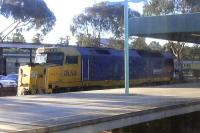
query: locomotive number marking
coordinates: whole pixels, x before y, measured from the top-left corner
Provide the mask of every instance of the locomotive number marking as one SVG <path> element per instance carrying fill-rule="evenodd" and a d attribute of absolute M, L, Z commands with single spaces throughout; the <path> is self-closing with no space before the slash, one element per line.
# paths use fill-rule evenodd
<path fill-rule="evenodd" d="M 64 76 L 71 77 L 72 76 L 76 76 L 77 75 L 76 71 L 70 70 L 66 70 L 68 71 L 64 71 Z"/>

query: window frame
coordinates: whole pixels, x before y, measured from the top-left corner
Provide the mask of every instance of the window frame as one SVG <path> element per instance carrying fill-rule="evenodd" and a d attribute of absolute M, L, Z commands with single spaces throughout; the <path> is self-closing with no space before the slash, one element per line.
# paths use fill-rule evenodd
<path fill-rule="evenodd" d="M 77 55 L 66 55 L 65 58 L 65 64 L 72 65 L 77 65 L 79 62 L 79 60 Z M 70 60 L 69 61 L 69 59 L 70 59 Z"/>

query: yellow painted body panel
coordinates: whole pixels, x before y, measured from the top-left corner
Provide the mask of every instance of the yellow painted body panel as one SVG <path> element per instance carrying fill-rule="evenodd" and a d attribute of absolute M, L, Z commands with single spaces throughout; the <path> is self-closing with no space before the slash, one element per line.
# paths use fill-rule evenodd
<path fill-rule="evenodd" d="M 48 82 L 49 86 L 50 84 L 57 88 L 64 87 L 76 86 L 74 84 L 81 81 L 81 70 L 79 65 L 63 65 L 65 66 L 55 67 L 50 67 L 48 70 Z"/>
<path fill-rule="evenodd" d="M 21 68 L 24 72 L 25 73 L 30 73 L 30 76 L 26 76 L 26 77 L 20 75 L 21 78 L 22 76 L 22 80 L 19 81 L 19 87 L 26 87 L 32 90 L 43 90 L 46 92 L 55 88 L 70 87 L 80 86 L 81 85 L 80 81 L 81 81 L 80 73 L 81 73 L 79 65 L 73 65 L 55 66 L 42 66 L 38 65 L 38 66 L 31 67 L 29 66 L 25 66 Z M 49 87 L 50 85 L 51 87 L 51 88 Z"/>
<path fill-rule="evenodd" d="M 31 89 L 39 88 L 43 90 L 46 89 L 46 79 L 45 81 L 46 77 L 44 74 L 44 71 L 45 67 L 41 66 L 29 66 L 28 65 L 20 67 L 19 75 L 18 88 L 18 94 L 20 94 L 20 92 L 24 89 L 28 90 Z"/>
<path fill-rule="evenodd" d="M 26 66 L 21 66 L 19 70 L 21 70 L 19 72 L 20 78 L 19 76 L 19 81 L 18 81 L 21 86 L 21 81 L 22 83 L 22 84 L 28 86 L 28 85 L 30 82 L 31 66 L 30 68 L 28 65 L 24 65 Z"/>
<path fill-rule="evenodd" d="M 120 86 L 124 85 L 124 80 L 107 80 L 105 81 L 83 81 L 83 86 L 102 86 L 106 87 L 113 86 Z M 160 81 L 165 82 L 171 81 L 171 78 L 169 77 L 161 77 L 159 78 L 150 78 L 146 79 L 148 78 L 140 79 L 130 80 L 130 85 L 139 85 L 145 83 L 162 82 Z"/>

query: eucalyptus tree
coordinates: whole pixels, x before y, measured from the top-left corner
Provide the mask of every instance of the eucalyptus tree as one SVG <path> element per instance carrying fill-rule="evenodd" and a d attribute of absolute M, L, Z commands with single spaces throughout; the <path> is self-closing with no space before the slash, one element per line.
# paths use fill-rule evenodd
<path fill-rule="evenodd" d="M 192 48 L 191 49 L 191 53 L 190 53 L 192 57 L 193 62 L 195 60 L 200 60 L 200 45 L 198 44 L 194 44 Z"/>
<path fill-rule="evenodd" d="M 0 32 L 1 37 L 1 41 L 2 41 L 11 33 L 16 29 L 23 28 L 23 30 L 25 30 L 29 31 L 30 29 L 34 29 L 39 30 L 45 35 L 50 31 L 51 31 L 56 22 L 56 18 L 51 10 L 47 7 L 46 3 L 42 0 L 0 0 L 0 14 L 5 17 L 8 18 L 12 18 L 13 22 Z"/>
<path fill-rule="evenodd" d="M 102 2 L 90 7 L 86 8 L 84 12 L 78 15 L 73 18 L 73 23 L 70 27 L 72 34 L 77 37 L 77 38 L 79 41 L 84 34 L 84 39 L 88 39 L 91 38 L 96 40 L 97 38 L 98 42 L 99 43 L 100 43 L 100 39 L 103 33 L 109 36 L 118 40 L 122 39 L 124 38 L 123 33 L 124 35 L 124 9 L 122 4 L 113 4 L 109 2 Z M 129 10 L 129 16 L 140 16 L 140 14 L 139 13 L 135 11 Z"/>
<path fill-rule="evenodd" d="M 38 43 L 38 44 L 42 43 L 43 39 L 44 41 L 44 36 L 42 34 L 38 33 L 37 33 L 33 36 L 32 41 L 34 43 Z"/>
<path fill-rule="evenodd" d="M 69 45 L 70 36 L 66 35 L 65 37 L 60 37 L 58 41 L 58 44 L 67 45 Z"/>
<path fill-rule="evenodd" d="M 144 6 L 143 10 L 144 16 L 153 16 L 162 15 L 175 14 L 186 13 L 199 12 L 200 10 L 200 5 L 199 0 L 149 0 Z"/>
<path fill-rule="evenodd" d="M 148 46 L 151 50 L 157 51 L 161 51 L 162 50 L 162 46 L 158 43 L 160 42 L 153 41 L 151 42 L 150 43 Z"/>
<path fill-rule="evenodd" d="M 10 38 L 12 42 L 20 42 L 25 43 L 26 41 L 22 33 L 22 30 L 20 29 L 16 29 L 16 30 L 13 34 L 12 32 L 11 38 Z"/>
<path fill-rule="evenodd" d="M 133 42 L 132 42 L 130 47 L 135 49 L 142 50 L 148 50 L 149 48 L 145 40 L 145 38 L 141 37 L 136 38 Z"/>
<path fill-rule="evenodd" d="M 165 51 L 169 51 L 173 53 L 177 60 L 177 64 L 178 68 L 177 68 L 179 71 L 178 76 L 179 74 L 179 79 L 183 80 L 181 79 L 185 78 L 183 76 L 183 68 L 182 64 L 183 56 L 183 52 L 185 45 L 185 43 L 177 42 L 170 41 L 164 45 L 164 49 Z"/>

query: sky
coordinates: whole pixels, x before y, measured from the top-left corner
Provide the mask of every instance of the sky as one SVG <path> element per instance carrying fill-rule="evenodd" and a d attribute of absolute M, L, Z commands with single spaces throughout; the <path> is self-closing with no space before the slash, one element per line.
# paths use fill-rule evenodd
<path fill-rule="evenodd" d="M 72 24 L 72 21 L 73 17 L 79 14 L 84 11 L 85 8 L 91 6 L 95 3 L 101 2 L 105 0 L 44 0 L 49 8 L 53 12 L 57 19 L 56 24 L 51 32 L 48 33 L 44 38 L 44 39 L 43 43 L 52 44 L 58 43 L 59 38 L 61 37 L 65 37 L 66 35 L 70 36 L 70 44 L 75 44 L 76 40 L 74 37 L 72 37 L 70 30 L 70 24 Z M 12 23 L 12 19 L 5 19 L 4 17 L 0 16 L 0 31 L 2 31 L 2 29 Z M 142 13 L 142 11 L 143 3 L 141 2 L 139 3 L 129 3 L 129 6 L 133 9 L 141 13 Z M 38 32 L 34 30 L 32 30 L 30 31 L 25 33 L 24 35 L 25 37 L 27 42 L 31 42 L 32 37 Z M 122 1 L 124 0 L 107 0 L 108 1 L 113 2 L 117 2 Z"/>

